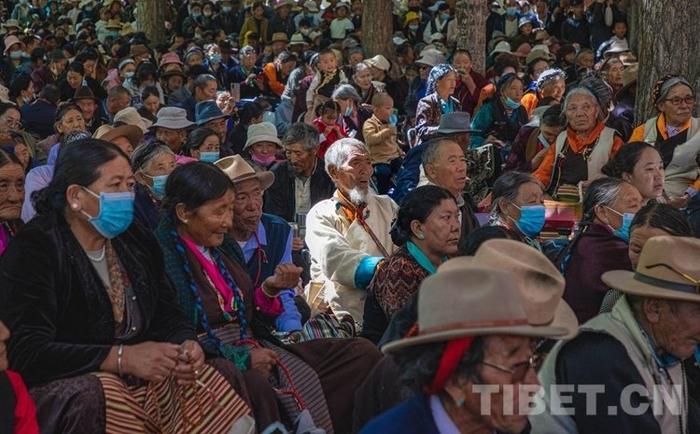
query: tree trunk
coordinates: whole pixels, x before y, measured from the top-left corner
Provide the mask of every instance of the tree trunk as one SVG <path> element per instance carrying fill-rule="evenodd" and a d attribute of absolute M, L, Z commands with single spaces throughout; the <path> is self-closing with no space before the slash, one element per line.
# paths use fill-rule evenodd
<path fill-rule="evenodd" d="M 169 2 L 162 0 L 139 0 L 137 3 L 137 29 L 144 32 L 149 39 L 154 43 L 160 43 L 167 42 L 168 38 L 168 32 L 165 28 L 165 22 L 168 18 L 170 14 L 169 6 Z"/>
<path fill-rule="evenodd" d="M 696 90 L 700 90 L 700 58 L 694 54 L 700 46 L 700 0 L 678 0 L 670 1 L 648 0 L 637 0 L 639 30 L 636 34 L 639 63 L 639 77 L 637 85 L 636 112 L 636 123 L 638 124 L 655 115 L 656 111 L 651 100 L 651 92 L 657 80 L 668 74 L 678 74 L 686 78 Z"/>
<path fill-rule="evenodd" d="M 396 77 L 400 75 L 397 60 L 396 51 L 392 41 L 393 35 L 393 2 L 389 0 L 364 0 L 363 4 L 362 29 L 362 45 L 365 50 L 368 57 L 372 57 L 376 55 L 381 54 L 392 63 L 391 76 Z"/>
<path fill-rule="evenodd" d="M 472 68 L 476 71 L 483 74 L 485 71 L 485 63 L 486 55 L 485 51 L 486 43 L 486 20 L 489 14 L 488 9 L 488 2 L 481 0 L 458 0 L 456 7 L 456 17 L 458 30 L 457 43 L 457 48 L 466 49 L 471 53 L 473 65 Z"/>

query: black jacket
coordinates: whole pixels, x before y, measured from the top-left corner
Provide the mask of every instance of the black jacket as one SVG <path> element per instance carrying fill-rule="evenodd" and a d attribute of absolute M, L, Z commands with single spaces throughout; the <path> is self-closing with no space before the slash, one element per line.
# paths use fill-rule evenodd
<path fill-rule="evenodd" d="M 97 371 L 115 343 L 115 329 L 111 302 L 101 280 L 63 217 L 53 215 L 36 217 L 15 237 L 0 261 L 0 318 L 12 332 L 8 348 L 10 367 L 19 372 L 29 385 L 37 384 Z M 136 337 L 123 343 L 130 345 L 148 341 L 180 343 L 189 339 L 196 339 L 194 329 L 179 307 L 174 291 L 165 273 L 161 252 L 154 236 L 133 223 L 126 232 L 112 240 L 112 244 L 127 273 L 137 298 L 143 329 Z"/>
<path fill-rule="evenodd" d="M 287 160 L 273 167 L 272 171 L 275 175 L 275 180 L 272 186 L 266 191 L 264 201 L 264 212 L 276 215 L 286 220 L 291 222 L 295 221 L 296 206 L 295 199 L 295 176 L 291 165 Z M 311 206 L 332 196 L 335 190 L 335 186 L 325 171 L 323 161 L 319 159 L 315 170 L 310 179 L 310 198 Z"/>

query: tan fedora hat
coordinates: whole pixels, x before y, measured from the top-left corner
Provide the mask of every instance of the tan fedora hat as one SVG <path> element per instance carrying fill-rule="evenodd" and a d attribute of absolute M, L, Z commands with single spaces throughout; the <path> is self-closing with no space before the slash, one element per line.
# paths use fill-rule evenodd
<path fill-rule="evenodd" d="M 578 332 L 579 323 L 573 310 L 562 298 L 565 287 L 565 279 L 557 269 L 545 255 L 525 243 L 504 239 L 496 239 L 485 242 L 472 257 L 458 257 L 445 262 L 437 271 L 471 267 L 488 267 L 495 268 L 508 272 L 513 280 L 517 285 L 523 297 L 527 302 L 525 305 L 531 324 L 564 327 L 568 333 L 561 339 L 572 339 Z"/>
<path fill-rule="evenodd" d="M 537 337 L 559 337 L 567 334 L 567 328 L 537 324 L 542 318 L 531 316 L 532 308 L 525 306 L 532 301 L 523 298 L 510 273 L 495 268 L 481 267 L 461 267 L 439 272 L 425 279 L 420 286 L 418 298 L 418 331 L 416 335 L 389 343 L 381 349 L 386 353 L 393 353 L 408 347 L 430 343 L 447 341 L 467 336 L 502 335 L 515 335 Z"/>
<path fill-rule="evenodd" d="M 608 285 L 625 293 L 643 297 L 665 299 L 700 303 L 700 239 L 687 237 L 657 236 L 648 240 L 641 252 L 636 271 L 613 270 L 602 274 L 602 280 Z"/>
<path fill-rule="evenodd" d="M 239 155 L 235 155 L 231 156 L 225 157 L 213 163 L 222 170 L 232 180 L 234 184 L 251 179 L 257 179 L 261 182 L 261 187 L 264 191 L 273 184 L 275 178 L 273 172 L 269 171 L 264 171 L 256 172 L 253 168 L 244 158 Z"/>

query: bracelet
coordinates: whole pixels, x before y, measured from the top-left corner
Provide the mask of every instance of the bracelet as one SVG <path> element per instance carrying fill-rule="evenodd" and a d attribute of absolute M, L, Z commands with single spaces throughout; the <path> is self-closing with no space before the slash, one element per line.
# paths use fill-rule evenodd
<path fill-rule="evenodd" d="M 117 366 L 118 374 L 121 378 L 123 375 L 122 365 L 123 357 L 123 352 L 124 348 L 123 344 L 118 345 L 117 356 Z"/>

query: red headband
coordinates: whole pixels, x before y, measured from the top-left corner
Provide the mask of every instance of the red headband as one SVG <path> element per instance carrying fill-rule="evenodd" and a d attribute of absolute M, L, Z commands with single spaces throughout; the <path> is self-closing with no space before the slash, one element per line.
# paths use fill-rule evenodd
<path fill-rule="evenodd" d="M 446 382 L 454 372 L 463 356 L 470 348 L 474 340 L 474 336 L 470 336 L 448 341 L 445 347 L 437 370 L 430 385 L 426 387 L 426 392 L 432 395 L 435 395 L 442 391 Z"/>

